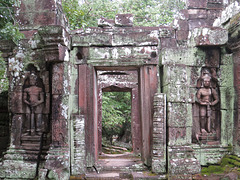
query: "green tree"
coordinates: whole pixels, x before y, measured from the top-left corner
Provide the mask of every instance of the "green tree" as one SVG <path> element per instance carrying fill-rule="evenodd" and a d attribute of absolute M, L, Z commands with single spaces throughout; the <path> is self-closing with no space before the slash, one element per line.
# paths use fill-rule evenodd
<path fill-rule="evenodd" d="M 106 137 L 112 144 L 112 137 L 115 135 L 119 137 L 123 136 L 123 130 L 126 130 L 126 128 L 131 128 L 131 93 L 129 92 L 104 92 L 102 98 L 102 129 L 103 137 Z"/>
<path fill-rule="evenodd" d="M 23 34 L 21 33 L 20 33 L 18 25 L 14 20 L 14 6 L 17 6 L 18 1 L 16 0 L 1 0 L 0 3 L 0 40 L 11 40 L 15 43 L 17 44 L 19 40 L 23 38 Z M 8 80 L 6 76 L 6 63 L 2 57 L 0 51 L 0 92 L 8 90 Z"/>
<path fill-rule="evenodd" d="M 97 20 L 102 17 L 109 19 L 114 19 L 116 14 L 125 13 L 130 13 L 134 15 L 134 26 L 154 26 L 165 25 L 171 23 L 173 19 L 175 14 L 181 9 L 183 9 L 185 5 L 182 0 L 85 0 L 83 4 L 78 4 L 77 0 L 63 0 L 63 8 L 69 20 L 72 29 L 90 27 L 97 27 Z"/>
<path fill-rule="evenodd" d="M 4 92 L 2 91 L 7 91 L 8 89 L 8 80 L 6 76 L 6 64 L 2 57 L 1 56 L 1 51 L 0 53 L 0 93 Z"/>
<path fill-rule="evenodd" d="M 11 40 L 16 43 L 21 39 L 23 38 L 23 34 L 19 32 L 19 27 L 17 23 L 14 19 L 14 6 L 17 6 L 18 4 L 18 0 L 1 0 L 0 3 L 0 39 L 3 40 Z"/>

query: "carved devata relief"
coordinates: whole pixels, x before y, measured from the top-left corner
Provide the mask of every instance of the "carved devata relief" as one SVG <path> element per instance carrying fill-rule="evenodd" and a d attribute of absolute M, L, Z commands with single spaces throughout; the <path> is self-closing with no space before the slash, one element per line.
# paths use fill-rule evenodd
<path fill-rule="evenodd" d="M 219 93 L 218 82 L 216 74 L 216 68 L 202 68 L 200 77 L 198 78 L 197 83 L 196 103 L 194 106 L 194 128 L 194 133 L 195 137 L 193 137 L 193 141 L 200 143 L 209 144 L 217 144 L 220 137 L 220 124 L 219 97 Z"/>
<path fill-rule="evenodd" d="M 48 116 L 47 114 L 43 112 L 45 107 L 46 101 L 46 96 L 44 84 L 42 78 L 40 78 L 39 73 L 34 65 L 30 65 L 27 70 L 26 75 L 26 76 L 23 87 L 23 100 L 25 112 L 25 116 L 23 124 L 22 132 L 22 136 L 40 136 L 42 133 L 47 131 L 47 122 Z"/>

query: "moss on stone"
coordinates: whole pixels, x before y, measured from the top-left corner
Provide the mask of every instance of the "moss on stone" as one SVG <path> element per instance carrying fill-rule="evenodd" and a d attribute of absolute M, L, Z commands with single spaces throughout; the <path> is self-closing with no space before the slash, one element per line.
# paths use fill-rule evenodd
<path fill-rule="evenodd" d="M 240 173 L 240 158 L 234 155 L 225 155 L 222 159 L 220 163 L 216 165 L 211 165 L 207 167 L 203 167 L 201 172 L 203 176 L 204 175 L 219 174 L 225 174 L 233 171 L 237 173 Z"/>
<path fill-rule="evenodd" d="M 203 167 L 202 170 L 202 174 L 208 175 L 215 174 L 219 174 L 224 173 L 224 168 L 218 165 L 211 165 L 207 167 Z"/>

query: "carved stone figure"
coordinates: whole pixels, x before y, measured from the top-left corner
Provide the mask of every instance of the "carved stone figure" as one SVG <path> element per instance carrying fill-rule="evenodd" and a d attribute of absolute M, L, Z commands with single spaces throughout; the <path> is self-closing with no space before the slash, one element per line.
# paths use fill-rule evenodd
<path fill-rule="evenodd" d="M 26 116 L 26 120 L 25 124 L 26 128 L 26 131 L 24 135 L 40 135 L 40 132 L 42 132 L 42 114 L 44 98 L 44 93 L 42 88 L 37 86 L 37 76 L 33 71 L 30 75 L 29 80 L 29 87 L 25 88 L 23 94 L 24 92 L 23 99 L 24 103 L 26 103 L 28 108 Z"/>
<path fill-rule="evenodd" d="M 219 101 L 219 98 L 217 93 L 215 89 L 211 87 L 211 77 L 207 74 L 202 77 L 203 81 L 203 87 L 200 88 L 197 93 L 197 98 L 200 105 L 199 113 L 200 123 L 200 131 L 202 134 L 211 133 L 211 106 L 212 106 L 216 105 Z"/>

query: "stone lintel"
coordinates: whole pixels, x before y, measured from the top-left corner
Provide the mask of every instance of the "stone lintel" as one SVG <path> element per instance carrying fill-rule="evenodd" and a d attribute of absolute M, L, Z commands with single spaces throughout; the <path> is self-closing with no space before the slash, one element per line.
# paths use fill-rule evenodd
<path fill-rule="evenodd" d="M 70 34 L 72 34 L 72 46 L 82 46 L 86 47 L 91 46 L 150 46 L 158 46 L 159 42 L 159 28 L 151 28 L 145 27 L 139 28 L 127 27 L 129 28 L 124 27 L 117 29 L 106 29 L 108 30 L 98 27 L 100 28 L 89 28 L 84 32 L 78 31 L 74 31 Z M 173 33 L 169 30 L 169 32 L 164 32 L 168 36 L 172 36 Z"/>

